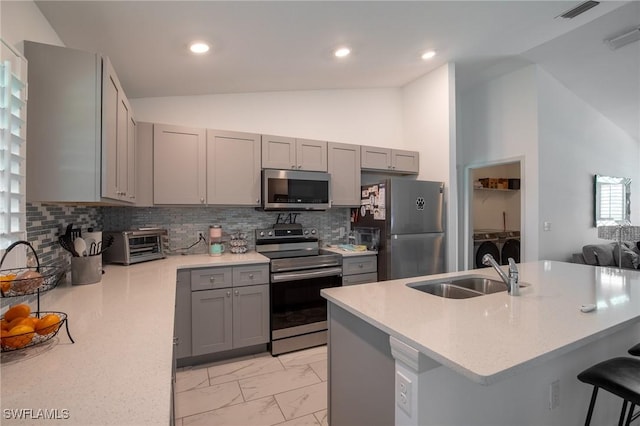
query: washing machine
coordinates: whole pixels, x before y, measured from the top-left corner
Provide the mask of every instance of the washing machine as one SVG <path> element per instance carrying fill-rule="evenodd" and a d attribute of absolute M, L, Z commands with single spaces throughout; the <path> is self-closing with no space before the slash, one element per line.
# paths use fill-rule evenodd
<path fill-rule="evenodd" d="M 493 231 L 474 231 L 473 237 L 474 243 L 474 247 L 473 260 L 475 268 L 483 268 L 488 266 L 483 264 L 482 263 L 482 259 L 485 254 L 491 254 L 498 262 L 500 258 L 500 251 L 498 246 L 499 240 L 499 234 Z"/>
<path fill-rule="evenodd" d="M 508 265 L 508 258 L 513 258 L 516 263 L 520 263 L 520 231 L 504 231 L 498 236 L 499 240 L 497 245 L 500 251 L 500 257 L 502 265 Z"/>

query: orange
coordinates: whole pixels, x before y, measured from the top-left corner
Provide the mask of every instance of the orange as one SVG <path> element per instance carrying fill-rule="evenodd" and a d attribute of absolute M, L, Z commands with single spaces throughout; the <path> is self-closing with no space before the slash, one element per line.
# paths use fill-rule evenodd
<path fill-rule="evenodd" d="M 8 274 L 4 276 L 0 276 L 0 284 L 2 292 L 8 292 L 11 288 L 11 282 L 16 278 L 16 274 Z"/>
<path fill-rule="evenodd" d="M 35 331 L 40 335 L 45 335 L 57 331 L 61 321 L 58 315 L 54 314 L 48 314 L 38 320 L 35 327 Z"/>
<path fill-rule="evenodd" d="M 33 338 L 34 334 L 34 329 L 27 325 L 17 325 L 8 332 L 7 336 L 3 337 L 2 340 L 3 345 L 12 348 L 21 348 L 25 346 L 30 343 Z"/>
<path fill-rule="evenodd" d="M 16 324 L 19 325 L 27 325 L 35 329 L 35 325 L 36 325 L 39 319 L 36 317 L 31 316 L 29 317 L 23 318 Z"/>
<path fill-rule="evenodd" d="M 9 335 L 9 331 L 7 330 L 2 329 L 0 332 L 0 346 L 5 347 L 5 338 Z"/>
<path fill-rule="evenodd" d="M 22 317 L 27 317 L 30 315 L 31 311 L 30 307 L 25 304 L 19 304 L 11 307 L 5 314 L 4 319 L 9 322 L 10 322 L 17 318 Z"/>
<path fill-rule="evenodd" d="M 3 318 L 4 319 L 0 320 L 0 329 L 8 331 L 10 329 L 9 324 L 10 323 Z"/>
<path fill-rule="evenodd" d="M 10 330 L 17 326 L 18 325 L 24 325 L 23 322 L 23 321 L 28 318 L 25 317 L 18 317 L 9 322 L 8 326 L 8 330 Z M 31 324 L 26 324 L 29 325 Z"/>

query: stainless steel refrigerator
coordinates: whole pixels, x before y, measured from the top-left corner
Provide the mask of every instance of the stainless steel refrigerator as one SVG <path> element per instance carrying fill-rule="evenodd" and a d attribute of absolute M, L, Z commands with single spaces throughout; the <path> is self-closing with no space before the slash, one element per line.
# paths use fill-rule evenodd
<path fill-rule="evenodd" d="M 380 242 L 378 250 L 378 280 L 386 280 L 426 275 L 445 272 L 444 182 L 421 181 L 399 178 L 392 178 L 376 184 L 362 186 L 361 206 L 355 214 L 355 227 L 376 227 L 380 229 Z"/>

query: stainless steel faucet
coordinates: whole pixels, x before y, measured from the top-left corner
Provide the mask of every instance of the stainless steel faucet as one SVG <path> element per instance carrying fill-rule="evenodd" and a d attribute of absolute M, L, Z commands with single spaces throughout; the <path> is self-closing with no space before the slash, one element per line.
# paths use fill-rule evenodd
<path fill-rule="evenodd" d="M 508 293 L 514 296 L 519 296 L 519 273 L 516 264 L 513 258 L 508 258 L 509 266 L 509 271 L 508 275 L 501 269 L 499 264 L 495 260 L 491 254 L 485 254 L 482 259 L 482 264 L 493 267 L 507 286 Z"/>

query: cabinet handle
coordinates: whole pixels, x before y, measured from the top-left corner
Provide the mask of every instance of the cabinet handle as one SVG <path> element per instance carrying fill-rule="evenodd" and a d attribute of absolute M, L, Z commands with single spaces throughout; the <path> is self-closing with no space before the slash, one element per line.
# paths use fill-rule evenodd
<path fill-rule="evenodd" d="M 361 263 L 357 266 L 359 266 L 359 268 L 363 268 L 363 264 Z"/>
<path fill-rule="evenodd" d="M 200 198 L 200 201 L 203 205 L 204 201 L 204 198 Z"/>
<path fill-rule="evenodd" d="M 129 197 L 130 199 L 134 199 L 136 197 L 134 195 L 130 195 Z"/>
<path fill-rule="evenodd" d="M 226 294 L 227 297 L 230 297 L 231 296 L 231 292 L 229 291 L 227 291 Z"/>
<path fill-rule="evenodd" d="M 248 275 L 249 279 L 253 280 L 254 276 L 255 275 L 251 273 L 251 274 Z"/>
<path fill-rule="evenodd" d="M 291 168 L 294 169 L 296 168 L 296 165 L 292 165 Z"/>
<path fill-rule="evenodd" d="M 389 164 L 388 169 L 391 169 L 393 167 L 390 165 Z"/>
<path fill-rule="evenodd" d="M 302 165 L 298 165 L 297 168 L 300 169 L 302 168 Z"/>
<path fill-rule="evenodd" d="M 179 339 L 178 337 L 174 337 L 173 340 L 173 345 L 176 346 L 179 344 Z"/>
<path fill-rule="evenodd" d="M 210 283 L 214 283 L 215 279 L 215 278 L 214 276 L 210 276 L 209 279 Z"/>
<path fill-rule="evenodd" d="M 235 296 L 238 296 L 239 295 L 239 291 L 237 290 L 234 291 Z"/>
<path fill-rule="evenodd" d="M 258 199 L 260 198 L 256 199 L 256 204 L 260 204 L 260 199 Z"/>

